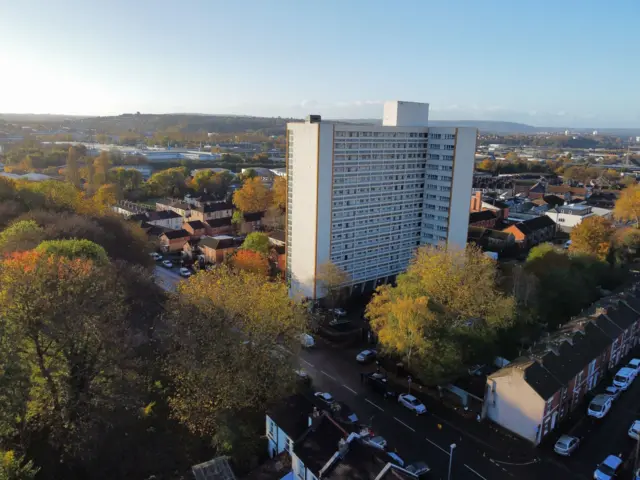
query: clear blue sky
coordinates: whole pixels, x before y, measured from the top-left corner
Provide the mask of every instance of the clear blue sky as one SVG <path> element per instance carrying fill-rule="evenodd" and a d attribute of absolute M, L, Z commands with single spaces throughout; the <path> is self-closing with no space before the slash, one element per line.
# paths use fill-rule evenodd
<path fill-rule="evenodd" d="M 432 119 L 490 119 L 522 122 L 543 126 L 640 127 L 640 0 L 593 1 L 589 0 L 395 0 L 197 0 L 63 0 L 0 0 L 0 112 L 95 114 L 191 112 L 294 116 L 316 113 L 335 118 L 380 118 L 382 101 L 389 99 L 424 101 L 432 104 Z"/>

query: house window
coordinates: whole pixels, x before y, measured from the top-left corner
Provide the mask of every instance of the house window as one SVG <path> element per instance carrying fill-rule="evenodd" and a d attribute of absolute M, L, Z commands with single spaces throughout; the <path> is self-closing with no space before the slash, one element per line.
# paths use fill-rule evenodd
<path fill-rule="evenodd" d="M 275 439 L 277 434 L 277 427 L 274 421 L 270 419 L 269 418 L 269 422 L 268 429 L 269 427 L 268 435 L 271 439 Z"/>

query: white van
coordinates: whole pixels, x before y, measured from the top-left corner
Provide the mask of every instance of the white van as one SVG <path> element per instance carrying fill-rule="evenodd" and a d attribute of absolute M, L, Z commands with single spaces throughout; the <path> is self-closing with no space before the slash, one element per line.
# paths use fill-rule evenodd
<path fill-rule="evenodd" d="M 616 374 L 614 378 L 613 383 L 615 386 L 619 387 L 623 390 L 627 390 L 635 378 L 635 373 L 636 373 L 633 369 L 626 367 L 622 367 Z"/>

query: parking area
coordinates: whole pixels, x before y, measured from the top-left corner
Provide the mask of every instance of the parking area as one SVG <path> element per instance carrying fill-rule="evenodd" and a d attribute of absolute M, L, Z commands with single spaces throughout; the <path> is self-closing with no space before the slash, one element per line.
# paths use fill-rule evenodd
<path fill-rule="evenodd" d="M 618 398 L 613 400 L 609 410 L 601 419 L 587 414 L 590 402 L 605 390 L 611 383 L 605 382 L 597 389 L 598 394 L 590 396 L 583 408 L 574 415 L 574 420 L 563 426 L 549 441 L 544 443 L 540 448 L 547 458 L 561 468 L 586 478 L 593 478 L 594 470 L 607 456 L 612 455 L 619 457 L 622 461 L 621 470 L 617 478 L 628 479 L 634 479 L 634 472 L 637 468 L 636 463 L 638 441 L 630 437 L 628 431 L 631 426 L 636 420 L 640 420 L 640 380 L 636 379 L 626 391 L 621 392 Z M 578 448 L 568 457 L 559 456 L 552 451 L 555 441 L 563 434 L 577 437 L 580 441 Z"/>

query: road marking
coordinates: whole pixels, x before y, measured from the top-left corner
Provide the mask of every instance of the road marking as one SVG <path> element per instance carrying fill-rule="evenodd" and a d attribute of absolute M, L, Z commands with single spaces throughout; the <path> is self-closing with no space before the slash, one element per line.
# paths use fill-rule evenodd
<path fill-rule="evenodd" d="M 357 395 L 357 392 L 352 389 L 346 385 L 343 384 L 342 386 L 348 390 L 352 392 L 352 393 Z"/>
<path fill-rule="evenodd" d="M 383 409 L 371 401 L 367 399 L 365 399 L 365 401 L 372 405 L 381 411 L 385 412 L 384 411 L 384 409 Z"/>
<path fill-rule="evenodd" d="M 488 480 L 486 478 L 481 475 L 476 471 L 470 467 L 466 464 L 464 464 L 465 467 L 473 473 L 479 477 L 484 480 Z"/>
<path fill-rule="evenodd" d="M 336 379 L 336 378 L 321 370 L 321 373 L 335 381 Z"/>
<path fill-rule="evenodd" d="M 311 367 L 312 367 L 313 369 L 314 365 L 302 358 L 299 359 L 301 360 Z"/>
<path fill-rule="evenodd" d="M 415 432 L 415 429 L 409 426 L 405 423 L 396 417 L 394 416 L 393 418 L 398 422 L 407 428 L 414 432 Z"/>
<path fill-rule="evenodd" d="M 537 458 L 530 461 L 522 463 L 515 463 L 500 461 L 492 459 L 490 459 L 493 463 L 506 465 L 513 466 L 525 466 L 537 463 L 538 462 Z"/>
<path fill-rule="evenodd" d="M 448 451 L 437 444 L 429 439 L 430 438 L 425 438 L 426 440 L 440 450 L 447 455 L 449 455 L 449 453 Z"/>

